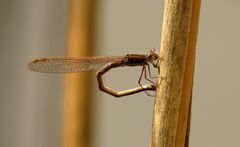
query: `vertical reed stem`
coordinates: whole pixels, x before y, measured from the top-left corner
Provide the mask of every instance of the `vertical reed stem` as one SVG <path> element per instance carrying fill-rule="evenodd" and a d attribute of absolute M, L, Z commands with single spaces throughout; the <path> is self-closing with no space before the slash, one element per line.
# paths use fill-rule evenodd
<path fill-rule="evenodd" d="M 63 102 L 63 108 L 64 106 L 63 115 L 63 147 L 91 147 L 90 128 L 90 119 L 91 101 L 90 80 L 89 73 L 80 73 L 78 74 L 69 74 L 65 76 L 65 82 Z M 93 48 L 93 18 L 94 20 L 93 13 L 93 0 L 69 0 L 69 19 L 68 38 L 67 55 L 72 57 L 87 56 L 92 52 Z"/>
<path fill-rule="evenodd" d="M 179 147 L 188 147 L 189 143 L 190 124 L 191 118 L 191 106 L 193 85 L 194 69 L 195 62 L 196 46 L 197 42 L 198 26 L 199 21 L 200 9 L 201 0 L 194 0 L 193 3 L 190 31 L 189 34 L 189 39 L 185 67 L 183 83 L 182 88 L 183 88 L 181 98 L 178 122 L 176 142 L 176 146 Z"/>
<path fill-rule="evenodd" d="M 160 78 L 157 84 L 157 93 L 155 101 L 154 110 L 152 134 L 151 147 L 183 147 L 188 145 L 188 132 L 190 125 L 190 110 L 191 100 L 192 84 L 195 54 L 196 37 L 197 35 L 200 0 L 166 0 L 165 3 L 163 24 L 160 57 L 163 59 L 160 63 L 160 72 L 159 74 Z"/>

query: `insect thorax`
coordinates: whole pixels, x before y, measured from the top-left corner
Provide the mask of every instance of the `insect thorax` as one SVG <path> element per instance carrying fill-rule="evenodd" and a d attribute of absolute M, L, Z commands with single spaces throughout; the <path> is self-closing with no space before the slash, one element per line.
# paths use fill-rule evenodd
<path fill-rule="evenodd" d="M 123 60 L 122 59 L 123 64 L 125 64 L 127 66 L 135 66 L 142 65 L 147 63 L 147 55 L 141 54 L 127 54 Z"/>

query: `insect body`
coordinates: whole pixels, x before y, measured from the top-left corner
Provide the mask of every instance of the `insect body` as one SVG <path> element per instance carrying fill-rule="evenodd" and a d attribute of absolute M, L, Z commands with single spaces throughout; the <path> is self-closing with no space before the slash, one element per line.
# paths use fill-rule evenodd
<path fill-rule="evenodd" d="M 124 56 L 106 56 L 92 57 L 70 58 L 43 58 L 37 59 L 31 62 L 29 65 L 30 70 L 38 72 L 53 73 L 71 73 L 91 70 L 105 64 L 107 65 L 96 73 L 99 87 L 100 91 L 101 90 L 116 97 L 119 97 L 128 95 L 148 90 L 155 91 L 156 87 L 155 88 L 155 83 L 150 80 L 147 76 L 147 72 L 146 69 L 148 69 L 149 77 L 152 78 L 150 71 L 149 63 L 153 65 L 154 68 L 158 68 L 158 65 L 159 57 L 155 50 L 151 50 L 149 54 L 128 54 Z M 138 83 L 141 86 L 134 88 L 130 89 L 121 91 L 116 91 L 112 89 L 105 86 L 104 85 L 102 80 L 102 76 L 108 71 L 113 68 L 122 67 L 124 66 L 142 66 L 142 70 Z M 145 79 L 152 83 L 151 84 L 143 85 L 141 85 L 141 80 L 144 73 L 144 75 Z"/>

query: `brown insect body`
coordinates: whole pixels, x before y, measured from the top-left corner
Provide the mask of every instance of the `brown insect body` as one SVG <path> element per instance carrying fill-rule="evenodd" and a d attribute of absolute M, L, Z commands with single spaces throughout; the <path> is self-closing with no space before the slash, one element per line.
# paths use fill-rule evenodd
<path fill-rule="evenodd" d="M 159 57 L 155 49 L 152 49 L 149 54 L 128 54 L 124 56 L 101 56 L 95 57 L 65 58 L 43 58 L 37 59 L 33 61 L 29 64 L 29 69 L 33 71 L 49 73 L 71 73 L 91 70 L 105 64 L 107 65 L 97 72 L 97 77 L 99 89 L 113 96 L 118 97 L 129 95 L 143 91 L 144 91 L 150 96 L 146 91 L 156 91 L 156 84 L 150 79 L 155 78 L 151 76 L 149 63 L 155 68 L 159 69 L 158 65 Z M 142 66 L 142 71 L 140 77 L 138 81 L 139 86 L 131 89 L 120 91 L 115 90 L 105 86 L 103 82 L 102 77 L 105 73 L 114 68 L 121 67 L 125 66 Z M 146 80 L 152 84 L 141 85 L 141 80 L 144 75 Z M 148 76 L 147 74 L 148 71 Z"/>
<path fill-rule="evenodd" d="M 148 56 L 144 54 L 128 54 L 120 61 L 122 62 L 122 66 L 141 66 L 147 64 L 148 60 Z"/>

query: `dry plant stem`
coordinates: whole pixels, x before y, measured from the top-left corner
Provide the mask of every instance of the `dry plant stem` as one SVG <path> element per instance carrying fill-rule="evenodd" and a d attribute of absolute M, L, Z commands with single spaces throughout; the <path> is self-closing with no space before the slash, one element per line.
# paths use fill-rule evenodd
<path fill-rule="evenodd" d="M 191 110 L 192 92 L 194 72 L 195 57 L 198 29 L 201 0 L 194 0 L 193 3 L 192 13 L 190 30 L 189 35 L 189 41 L 188 45 L 186 61 L 184 74 L 182 95 L 181 97 L 180 110 L 179 114 L 177 131 L 176 140 L 176 146 L 179 147 L 188 147 L 189 145 L 190 121 L 191 123 Z"/>
<path fill-rule="evenodd" d="M 160 58 L 164 59 L 160 63 L 160 69 L 159 78 L 157 85 L 157 93 L 155 101 L 154 110 L 153 125 L 152 134 L 151 147 L 181 147 L 176 145 L 176 141 L 178 124 L 178 119 L 180 111 L 180 105 L 182 93 L 182 89 L 184 76 L 186 58 L 187 54 L 189 40 L 191 21 L 192 12 L 193 4 L 193 0 L 166 0 L 165 3 L 163 24 L 162 33 L 161 47 L 160 52 Z"/>
<path fill-rule="evenodd" d="M 90 125 L 92 121 L 90 120 L 91 108 L 91 94 L 89 82 L 91 81 L 89 73 L 81 73 L 77 74 L 71 74 L 65 75 L 64 87 L 63 104 L 63 147 L 91 147 L 90 129 Z M 92 21 L 94 20 L 93 0 L 69 0 L 69 13 L 67 50 L 67 56 L 76 57 L 89 56 L 94 48 L 92 38 L 94 32 L 90 32 L 95 29 L 93 29 L 93 25 Z"/>

